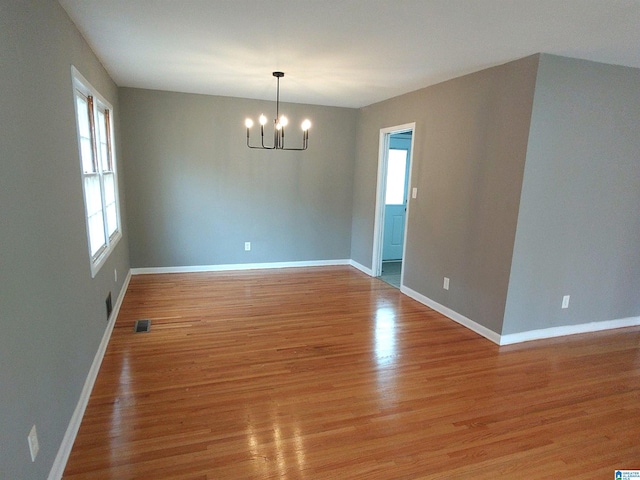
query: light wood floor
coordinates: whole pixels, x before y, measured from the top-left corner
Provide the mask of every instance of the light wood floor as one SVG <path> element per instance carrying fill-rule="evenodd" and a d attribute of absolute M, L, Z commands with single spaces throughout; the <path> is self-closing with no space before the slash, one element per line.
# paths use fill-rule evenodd
<path fill-rule="evenodd" d="M 136 276 L 132 278 L 65 473 L 64 479 L 430 479 L 611 479 L 615 469 L 640 469 L 640 328 L 634 328 L 500 347 L 419 304 L 380 280 L 370 278 L 349 266 L 248 272 Z M 151 333 L 132 333 L 135 319 L 152 319 Z"/>

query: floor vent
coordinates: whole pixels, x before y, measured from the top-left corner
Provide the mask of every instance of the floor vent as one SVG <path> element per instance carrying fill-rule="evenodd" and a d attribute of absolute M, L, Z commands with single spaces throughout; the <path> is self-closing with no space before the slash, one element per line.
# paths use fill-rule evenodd
<path fill-rule="evenodd" d="M 134 332 L 137 333 L 145 333 L 150 331 L 151 321 L 147 319 L 143 319 L 145 320 L 137 320 L 135 323 L 134 328 Z"/>

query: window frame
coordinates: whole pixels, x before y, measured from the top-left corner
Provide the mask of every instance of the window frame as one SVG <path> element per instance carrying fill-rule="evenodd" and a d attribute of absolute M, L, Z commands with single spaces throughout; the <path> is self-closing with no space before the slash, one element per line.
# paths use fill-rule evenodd
<path fill-rule="evenodd" d="M 80 73 L 76 68 L 72 65 L 72 86 L 80 175 L 82 187 L 87 245 L 92 279 L 93 279 L 111 254 L 122 237 L 122 232 L 118 183 L 117 159 L 115 149 L 113 121 L 113 107 Z M 97 175 L 99 182 L 104 242 L 96 252 L 92 253 L 90 218 L 87 199 L 86 178 Z M 80 121 L 81 114 L 87 115 L 91 138 L 92 150 L 92 164 L 96 171 L 92 172 L 85 172 L 85 163 L 83 156 Z M 105 173 L 113 177 L 116 228 L 110 236 L 109 227 L 105 190 Z M 99 112 L 103 112 L 105 123 L 106 145 L 107 158 L 103 160 L 102 155 L 97 150 L 101 148 L 100 141 L 101 140 L 98 126 Z M 78 103 L 79 95 L 87 99 L 87 111 L 81 112 Z M 93 98 L 93 108 L 89 107 L 89 98 Z M 88 116 L 92 109 L 93 119 Z M 108 169 L 104 168 L 106 162 Z"/>

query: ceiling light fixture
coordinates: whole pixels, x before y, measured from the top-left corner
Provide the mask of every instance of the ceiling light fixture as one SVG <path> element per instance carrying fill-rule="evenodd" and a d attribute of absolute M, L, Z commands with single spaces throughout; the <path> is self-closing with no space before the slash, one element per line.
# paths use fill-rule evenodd
<path fill-rule="evenodd" d="M 303 151 L 307 149 L 308 145 L 308 131 L 312 123 L 307 118 L 302 122 L 301 126 L 303 133 L 303 140 L 301 148 L 286 148 L 284 144 L 285 136 L 285 128 L 288 124 L 288 120 L 284 115 L 280 116 L 279 109 L 279 84 L 280 78 L 284 77 L 284 72 L 275 71 L 272 75 L 277 78 L 276 116 L 274 120 L 274 131 L 273 136 L 274 138 L 272 146 L 265 146 L 264 139 L 264 127 L 267 122 L 266 116 L 262 113 L 259 118 L 261 137 L 261 146 L 254 146 L 250 145 L 250 130 L 254 122 L 250 117 L 245 120 L 247 142 L 247 146 L 254 149 L 285 150 Z"/>

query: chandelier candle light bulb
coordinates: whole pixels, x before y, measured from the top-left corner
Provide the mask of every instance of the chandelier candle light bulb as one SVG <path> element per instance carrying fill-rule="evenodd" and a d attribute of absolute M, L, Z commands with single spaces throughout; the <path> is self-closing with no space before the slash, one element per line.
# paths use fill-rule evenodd
<path fill-rule="evenodd" d="M 286 116 L 279 116 L 279 84 L 280 78 L 284 77 L 284 72 L 273 72 L 273 76 L 277 78 L 277 86 L 276 115 L 274 121 L 274 139 L 272 147 L 264 144 L 264 127 L 267 122 L 267 117 L 262 113 L 259 118 L 261 141 L 261 146 L 252 146 L 250 143 L 250 131 L 254 123 L 250 117 L 245 120 L 247 140 L 247 146 L 254 149 L 285 150 L 303 151 L 307 149 L 309 136 L 308 131 L 311 126 L 311 122 L 306 118 L 301 124 L 302 132 L 302 148 L 286 148 L 284 142 L 284 129 L 288 124 L 288 120 Z"/>

